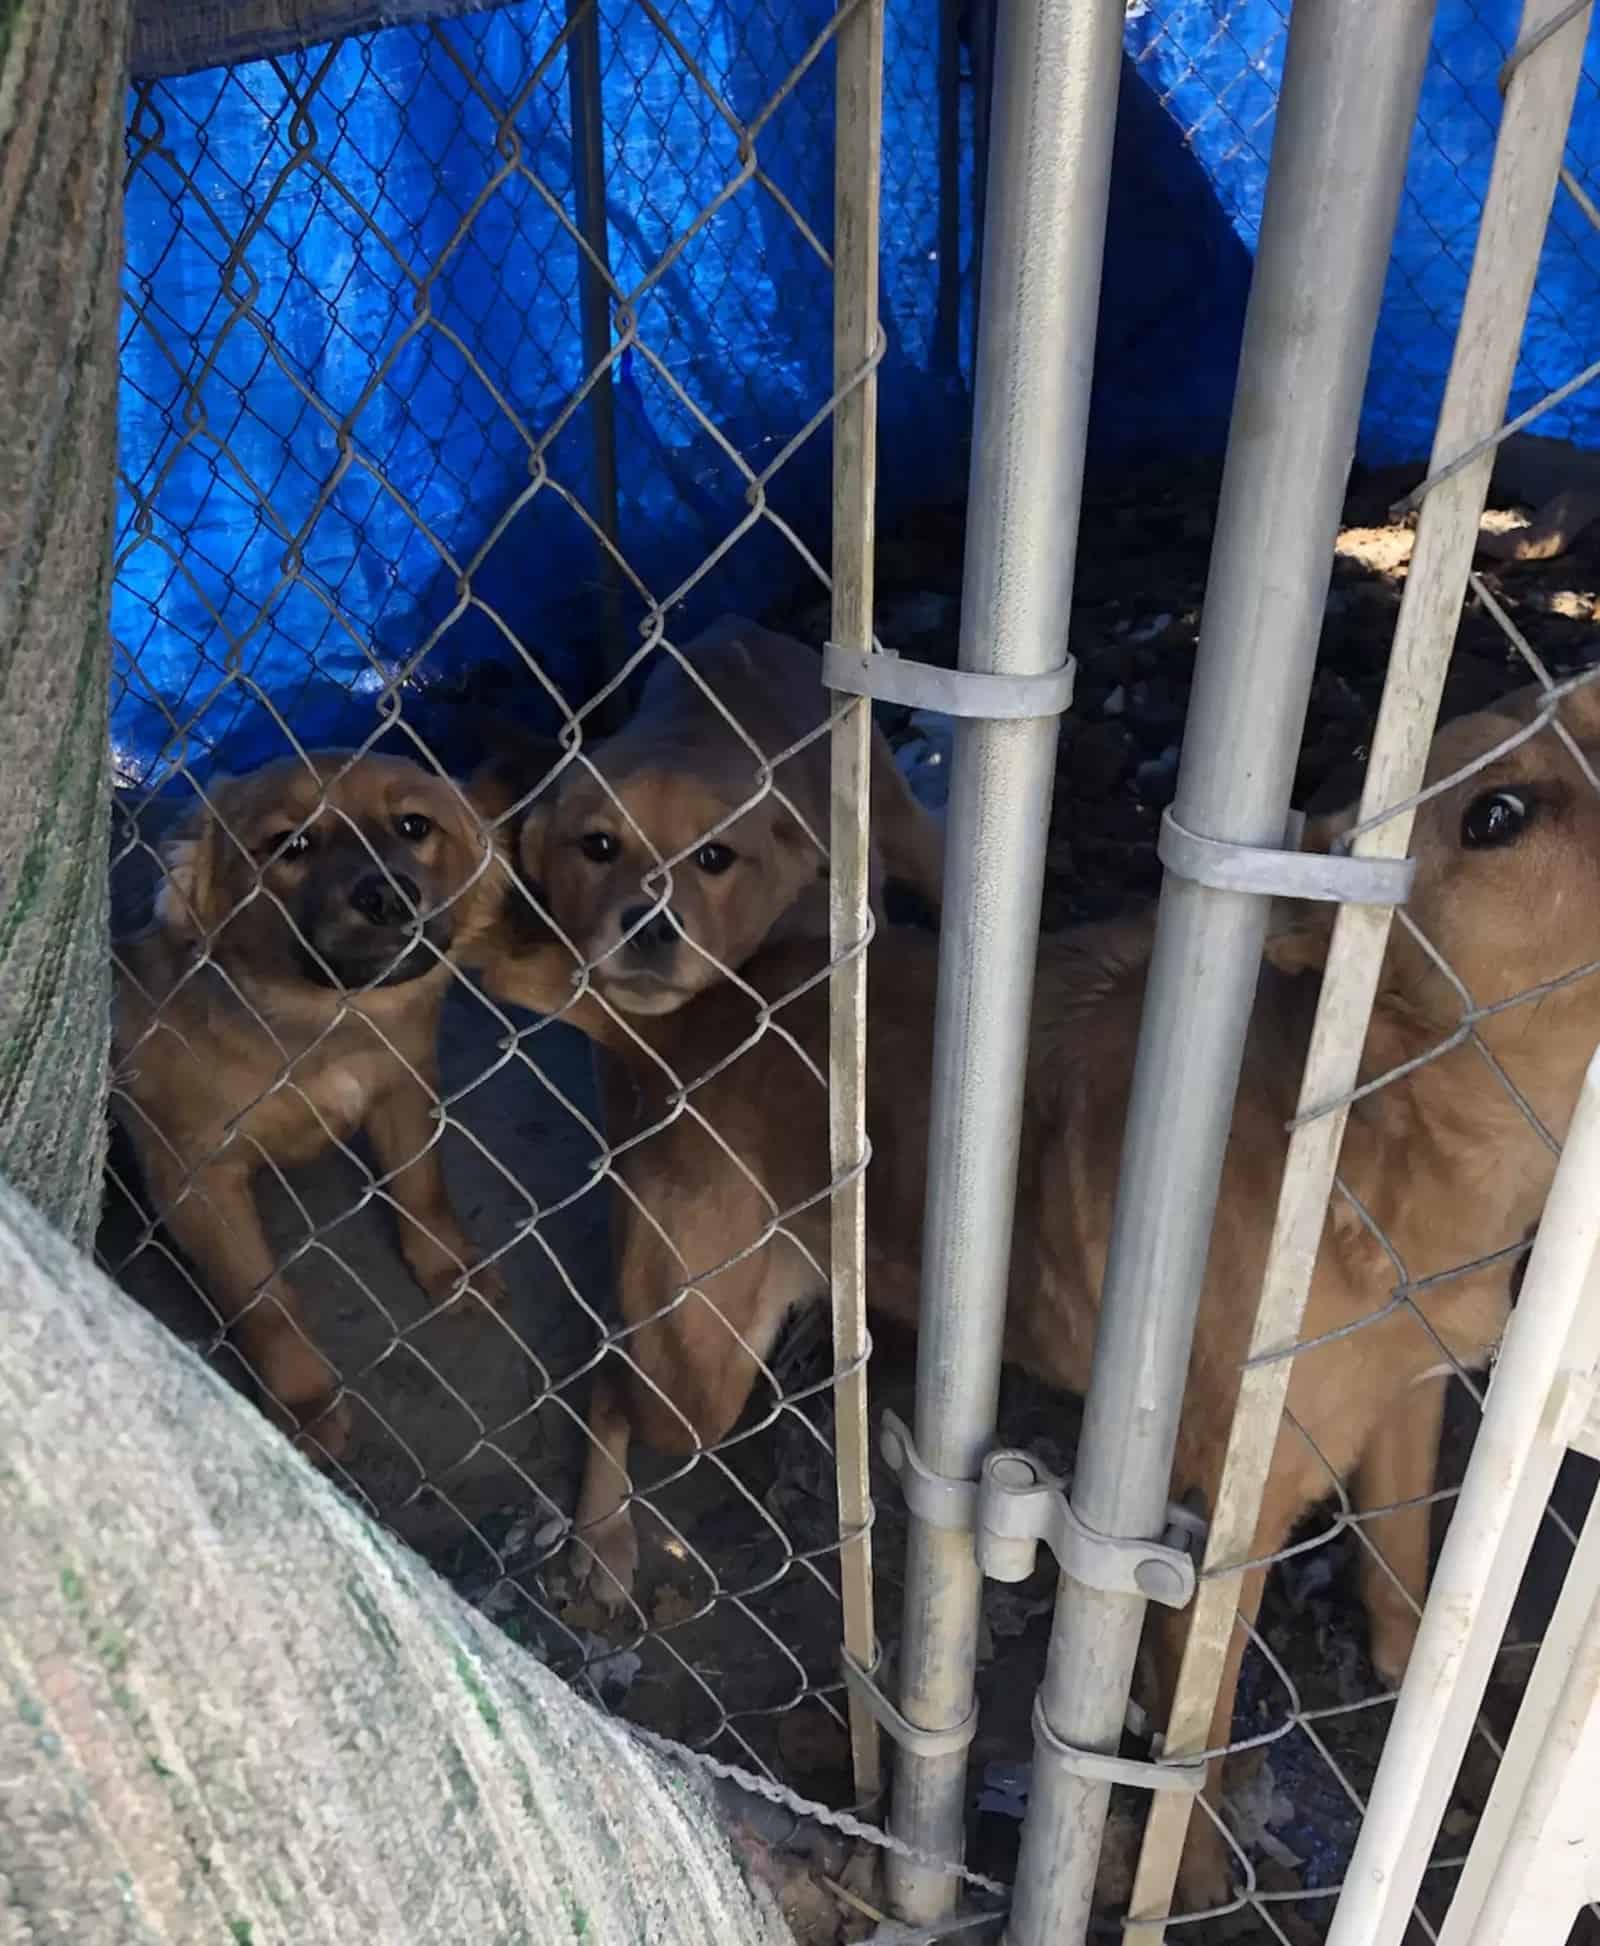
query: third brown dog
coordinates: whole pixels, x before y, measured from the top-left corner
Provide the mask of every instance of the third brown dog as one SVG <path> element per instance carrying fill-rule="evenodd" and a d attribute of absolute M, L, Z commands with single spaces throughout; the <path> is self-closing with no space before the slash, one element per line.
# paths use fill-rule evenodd
<path fill-rule="evenodd" d="M 1600 1029 L 1600 977 L 1568 978 L 1600 962 L 1600 796 L 1557 734 L 1546 727 L 1421 806 L 1412 845 L 1418 868 L 1407 916 L 1453 968 L 1477 1007 L 1498 1008 L 1476 1022 L 1481 1048 L 1458 1038 L 1461 995 L 1397 921 L 1362 1059 L 1366 1080 L 1414 1064 L 1354 1105 L 1341 1153 L 1340 1178 L 1393 1247 L 1413 1290 L 1395 1306 L 1396 1265 L 1352 1203 L 1336 1195 L 1327 1217 L 1303 1328 L 1315 1345 L 1297 1358 L 1251 1559 L 1271 1556 L 1339 1478 L 1365 1513 L 1423 1499 L 1432 1488 L 1443 1400 L 1440 1360 L 1481 1368 L 1502 1331 L 1510 1303 L 1504 1262 L 1450 1275 L 1520 1241 L 1539 1216 L 1555 1157 L 1484 1054 L 1486 1050 L 1551 1136 L 1562 1138 Z M 571 954 L 509 915 L 486 936 L 485 984 L 500 998 L 567 1015 L 610 1051 L 607 1104 L 621 1136 L 654 1126 L 649 1138 L 619 1155 L 617 1279 L 625 1326 L 612 1374 L 596 1383 L 579 1526 L 602 1598 L 625 1600 L 636 1567 L 625 1456 L 633 1432 L 669 1453 L 692 1453 L 723 1438 L 742 1411 L 786 1310 L 826 1291 L 828 1236 L 825 1092 L 745 994 L 723 986 L 663 1020 L 622 1022 L 591 989 L 573 999 Z M 1079 1392 L 1087 1383 L 1151 934 L 1141 922 L 1089 928 L 1044 945 L 1039 960 L 1006 1355 L 1048 1384 Z M 1329 908 L 1309 907 L 1276 926 L 1262 973 L 1225 1163 L 1174 1471 L 1174 1491 L 1213 1500 L 1268 1241 L 1332 921 Z M 869 1297 L 880 1310 L 915 1322 L 936 947 L 923 936 L 890 930 L 873 945 L 869 981 Z M 1415 1505 L 1376 1524 L 1391 1574 L 1371 1563 L 1364 1577 L 1375 1665 L 1394 1679 L 1408 1657 L 1428 1567 L 1428 1509 Z M 1528 728 L 1538 701 L 1527 693 L 1440 732 L 1429 775 L 1443 781 Z M 1189 1903 L 1213 1903 L 1227 1892 L 1227 1855 L 1214 1826 L 1196 1818 L 1180 1882 Z M 756 955 L 742 977 L 774 1003 L 822 964 L 817 949 L 792 944 Z M 773 1016 L 814 1061 L 826 1059 L 826 990 L 816 985 Z M 1600 688 L 1567 697 L 1561 718 L 1589 762 L 1600 761 Z M 1168 1694 L 1181 1655 L 1185 1617 L 1158 1613 L 1155 1655 Z M 1243 1634 L 1237 1629 L 1212 1734 L 1228 1743 Z M 697 1115 L 664 1118 L 674 1083 L 661 1062 L 686 1081 L 717 1070 L 690 1095 Z M 547 834 L 536 821 L 523 832 L 522 876 L 539 882 Z M 1350 824 L 1348 816 L 1314 824 L 1305 842 L 1326 848 Z M 1239 1608 L 1253 1618 L 1264 1573 L 1243 1579 Z"/>

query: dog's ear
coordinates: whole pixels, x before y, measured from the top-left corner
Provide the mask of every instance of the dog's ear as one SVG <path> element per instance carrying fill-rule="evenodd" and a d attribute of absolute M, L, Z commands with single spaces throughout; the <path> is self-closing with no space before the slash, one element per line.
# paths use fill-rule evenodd
<path fill-rule="evenodd" d="M 467 793 L 475 807 L 487 821 L 501 822 L 532 792 L 538 792 L 540 800 L 553 800 L 560 787 L 558 768 L 565 752 L 556 740 L 527 732 L 517 725 L 484 715 L 479 720 L 486 758 L 471 778 Z"/>
<path fill-rule="evenodd" d="M 520 945 L 555 938 L 543 914 L 546 840 L 566 772 L 562 762 L 566 753 L 556 740 L 531 734 L 514 725 L 500 723 L 485 727 L 484 741 L 490 755 L 468 783 L 467 797 L 491 830 L 512 879 L 519 881 L 525 892 L 513 885 L 507 891 L 502 914 Z"/>
<path fill-rule="evenodd" d="M 1291 974 L 1322 970 L 1326 964 L 1337 907 L 1332 902 L 1283 899 L 1274 902 L 1265 949 L 1267 960 L 1280 971 Z M 1356 813 L 1349 809 L 1308 820 L 1298 848 L 1303 852 L 1329 853 L 1337 839 L 1352 828 Z"/>
<path fill-rule="evenodd" d="M 214 931 L 221 916 L 217 911 L 217 821 L 207 800 L 201 797 L 179 820 L 158 847 L 162 876 L 153 902 L 156 923 L 176 939 L 199 941 Z M 206 787 L 213 792 L 228 780 L 214 775 Z"/>
<path fill-rule="evenodd" d="M 546 850 L 555 808 L 554 791 L 527 807 L 522 816 L 515 837 L 515 855 L 518 874 L 542 899 L 546 875 Z"/>
<path fill-rule="evenodd" d="M 502 826 L 498 838 L 496 861 L 492 868 L 493 914 L 485 923 L 480 940 L 492 956 L 508 956 L 522 963 L 516 992 L 504 988 L 501 996 L 542 1010 L 538 1002 L 528 998 L 524 989 L 538 991 L 539 972 L 527 958 L 532 950 L 559 945 L 559 938 L 546 912 L 547 896 L 543 882 L 544 842 L 552 807 L 545 802 L 530 807 L 513 830 Z M 561 979 L 568 980 L 571 967 L 562 967 Z M 470 955 L 465 963 L 481 963 L 481 953 L 476 960 Z M 566 985 L 559 988 L 563 1001 L 568 997 Z"/>
<path fill-rule="evenodd" d="M 783 860 L 794 868 L 802 881 L 814 876 L 826 880 L 829 868 L 826 856 L 794 815 L 782 804 L 774 803 L 771 827 L 773 838 Z M 875 846 L 870 867 L 875 871 L 879 865 Z M 829 834 L 825 824 L 820 833 L 825 845 Z"/>

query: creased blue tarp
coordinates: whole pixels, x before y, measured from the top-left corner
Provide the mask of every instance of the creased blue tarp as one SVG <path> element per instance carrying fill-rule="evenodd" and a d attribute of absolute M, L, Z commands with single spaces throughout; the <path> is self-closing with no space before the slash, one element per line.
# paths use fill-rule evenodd
<path fill-rule="evenodd" d="M 124 491 L 114 624 L 128 674 L 114 729 L 128 771 L 184 760 L 250 762 L 279 739 L 274 714 L 308 742 L 360 733 L 402 673 L 447 685 L 487 658 L 522 664 L 513 637 L 573 705 L 594 687 L 603 617 L 595 536 L 575 509 L 595 507 L 588 413 L 568 409 L 583 380 L 574 215 L 569 105 L 560 8 L 534 1 L 440 27 L 396 28 L 298 57 L 164 82 L 134 104 L 123 413 Z M 675 48 L 638 8 L 617 1 L 601 14 L 611 268 L 640 336 L 616 366 L 621 548 L 632 574 L 682 629 L 721 607 L 761 608 L 804 568 L 794 546 L 769 522 L 750 526 L 750 488 L 829 400 L 832 283 L 816 246 L 832 235 L 832 49 L 805 63 L 832 12 L 826 0 L 795 0 L 770 14 L 744 0 L 692 0 L 665 8 Z M 930 9 L 897 6 L 888 37 L 894 217 L 885 244 L 885 323 L 897 349 L 880 421 L 886 453 L 921 492 L 957 490 L 964 470 L 960 376 L 931 370 L 931 305 L 938 241 L 937 131 Z M 766 486 L 768 501 L 803 544 L 825 559 L 829 455 L 826 428 L 800 445 Z M 755 141 L 760 180 L 746 180 L 739 134 L 797 76 Z M 719 568 L 676 602 L 684 581 L 721 548 Z M 519 706 L 541 700 L 532 675 L 514 685 Z M 629 624 L 647 606 L 627 588 Z"/>
<path fill-rule="evenodd" d="M 132 104 L 123 403 L 123 486 L 113 621 L 124 668 L 113 728 L 126 774 L 153 781 L 178 763 L 243 765 L 283 747 L 284 723 L 305 743 L 364 736 L 384 703 L 451 760 L 448 699 L 459 690 L 550 723 L 602 680 L 605 616 L 595 539 L 577 509 L 595 510 L 589 415 L 567 410 L 583 380 L 578 293 L 570 128 L 561 7 L 530 1 L 429 29 L 401 26 L 299 56 L 159 83 Z M 605 0 L 601 28 L 610 258 L 640 336 L 616 372 L 621 552 L 678 635 L 723 609 L 760 612 L 805 573 L 794 544 L 769 523 L 750 525 L 750 472 L 764 474 L 830 397 L 831 280 L 804 231 L 832 240 L 832 55 L 805 60 L 833 12 L 826 0 L 677 0 L 663 8 L 676 47 L 628 0 Z M 1218 451 L 1225 431 L 1284 42 L 1284 13 L 1270 0 L 1138 0 L 1130 7 L 1091 431 L 1093 460 L 1140 461 Z M 959 494 L 964 483 L 970 362 L 971 89 L 962 87 L 961 317 L 941 331 L 936 4 L 890 0 L 886 40 L 882 305 L 891 348 L 879 384 L 882 515 Z M 1405 459 L 1426 451 L 1492 150 L 1498 67 L 1513 34 L 1514 0 L 1443 0 L 1362 431 L 1366 458 Z M 1595 357 L 1597 239 L 1566 201 L 1548 243 L 1517 405 Z M 791 454 L 764 490 L 797 542 L 825 560 L 829 455 L 825 426 Z M 1600 95 L 1586 78 L 1570 154 L 1582 174 L 1600 142 Z M 803 67 L 754 143 L 760 179 L 744 181 L 739 130 Z M 1595 400 L 1583 394 L 1540 428 L 1595 443 Z M 622 617 L 630 640 L 647 598 L 628 585 Z M 487 689 L 480 669 L 498 661 L 512 676 Z"/>
<path fill-rule="evenodd" d="M 1428 452 L 1471 261 L 1499 116 L 1498 74 L 1516 39 L 1520 0 L 1440 0 L 1363 414 L 1360 457 L 1374 464 L 1414 460 Z M 1142 76 L 1181 130 L 1240 238 L 1253 250 L 1258 231 L 1289 10 L 1286 0 L 1132 0 L 1125 43 Z M 1517 413 L 1600 356 L 1600 237 L 1564 190 L 1557 197 L 1511 404 Z M 1600 184 L 1600 52 L 1592 29 L 1566 152 L 1567 165 L 1592 197 Z M 1588 388 L 1539 420 L 1539 434 L 1600 445 L 1600 388 Z"/>

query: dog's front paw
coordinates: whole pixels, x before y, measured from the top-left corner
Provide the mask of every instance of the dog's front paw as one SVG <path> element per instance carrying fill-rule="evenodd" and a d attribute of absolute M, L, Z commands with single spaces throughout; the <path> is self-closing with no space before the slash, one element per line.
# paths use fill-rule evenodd
<path fill-rule="evenodd" d="M 507 1282 L 498 1263 L 479 1263 L 469 1268 L 467 1288 L 492 1309 L 498 1311 L 504 1308 L 509 1294 Z"/>
<path fill-rule="evenodd" d="M 353 1419 L 347 1398 L 337 1397 L 339 1382 L 335 1370 L 297 1330 L 284 1330 L 258 1353 L 258 1375 L 268 1395 L 293 1421 L 298 1431 L 297 1443 L 313 1456 L 340 1457 L 348 1443 Z"/>
<path fill-rule="evenodd" d="M 304 1416 L 294 1443 L 313 1461 L 341 1459 L 349 1444 L 353 1425 L 351 1405 L 348 1397 L 341 1397 L 337 1402 L 312 1411 Z"/>
<path fill-rule="evenodd" d="M 569 1545 L 569 1561 L 575 1588 L 613 1616 L 630 1604 L 638 1569 L 639 1545 L 631 1510 L 625 1508 L 592 1527 L 578 1529 Z"/>
<path fill-rule="evenodd" d="M 408 1261 L 416 1281 L 436 1305 L 454 1305 L 474 1295 L 493 1309 L 501 1309 L 507 1297 L 506 1281 L 497 1263 L 480 1263 L 470 1256 L 459 1257 L 451 1253 L 419 1250 L 411 1254 Z"/>

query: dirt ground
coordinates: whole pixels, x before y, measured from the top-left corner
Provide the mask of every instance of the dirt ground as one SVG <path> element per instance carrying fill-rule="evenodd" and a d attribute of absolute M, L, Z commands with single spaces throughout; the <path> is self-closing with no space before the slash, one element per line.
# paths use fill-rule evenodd
<path fill-rule="evenodd" d="M 848 1801 L 848 1750 L 839 1719 L 829 1400 L 822 1388 L 829 1362 L 821 1317 L 797 1324 L 777 1364 L 790 1405 L 748 1419 L 723 1453 L 650 1490 L 662 1521 L 646 1524 L 640 1628 L 572 1599 L 554 1551 L 575 1496 L 589 1368 L 609 1304 L 603 1185 L 595 1181 L 594 1091 L 587 1045 L 569 1030 L 498 1012 L 463 984 L 448 1008 L 443 1051 L 452 1126 L 443 1146 L 450 1187 L 469 1229 L 486 1243 L 510 1242 L 510 1310 L 429 1321 L 358 1166 L 334 1157 L 267 1198 L 271 1230 L 284 1252 L 304 1250 L 298 1281 L 319 1292 L 315 1331 L 362 1403 L 344 1483 L 516 1637 L 629 1717 L 737 1762 L 759 1761 L 807 1796 Z M 1199 470 L 1092 483 L 1085 505 L 1071 643 L 1080 665 L 1076 702 L 1064 721 L 1045 899 L 1047 927 L 1104 915 L 1155 890 L 1157 821 L 1171 794 L 1193 663 L 1217 481 Z M 1337 555 L 1298 782 L 1298 803 L 1315 808 L 1346 801 L 1358 787 L 1410 551 L 1411 526 L 1388 515 L 1416 471 L 1355 477 Z M 1350 1537 L 1341 1537 L 1274 1576 L 1262 1629 L 1307 1710 L 1338 1709 L 1316 1729 L 1357 1793 L 1370 1782 L 1390 1709 L 1352 1707 L 1381 1693 L 1366 1657 Z M 1033 1700 L 1049 1628 L 1053 1573 L 1043 1566 L 1027 1585 L 988 1588 L 972 1782 L 971 1862 L 1003 1878 L 1014 1863 Z M 1357 1810 L 1303 1729 L 1276 1741 L 1242 1808 L 1264 1883 L 1302 1895 L 1272 1909 L 1287 1938 L 1319 1939 L 1358 1825 Z M 885 644 L 926 660 L 953 662 L 959 621 L 962 512 L 929 507 L 881 537 L 878 626 Z M 1494 568 L 1488 582 L 1553 670 L 1578 668 L 1600 652 L 1600 529 L 1551 562 Z M 133 1294 L 244 1380 L 182 1270 L 115 1188 L 100 1241 L 104 1259 Z M 1553 1531 L 1536 1558 L 1485 1714 L 1503 1735 L 1559 1578 L 1565 1546 Z M 1079 1407 L 1008 1373 L 1000 1435 L 1069 1475 Z M 1523 678 L 1496 623 L 1474 603 L 1462 619 L 1446 713 L 1478 707 Z M 874 1561 L 882 1635 L 898 1629 L 906 1526 L 890 1477 L 878 1467 Z M 1488 1742 L 1478 1738 L 1446 1821 L 1443 1858 L 1461 1856 L 1494 1770 Z M 914 1351 L 902 1334 L 882 1332 L 873 1359 L 874 1407 L 910 1412 Z M 828 1891 L 796 1930 L 816 1940 L 869 1926 L 870 1879 L 855 1900 Z M 1282 1684 L 1252 1655 L 1241 1696 L 1251 1733 L 1283 1720 Z M 1460 1479 L 1473 1413 L 1463 1392 L 1446 1441 L 1442 1485 Z M 1259 1919 L 1243 1918 L 1175 1933 L 1192 1941 L 1271 1937 Z M 820 642 L 827 616 L 809 601 L 762 618 Z M 1558 1496 L 1568 1522 L 1581 1517 L 1593 1472 L 1573 1464 Z M 1442 1908 L 1452 1876 L 1444 1865 L 1429 1877 L 1428 1905 Z M 140 860 L 123 870 L 126 911 L 138 908 Z M 844 1874 L 845 1858 L 830 1856 L 805 1882 Z M 131 1181 L 127 1153 L 117 1151 L 116 1180 Z M 642 1455 L 642 1482 L 668 1470 Z"/>

